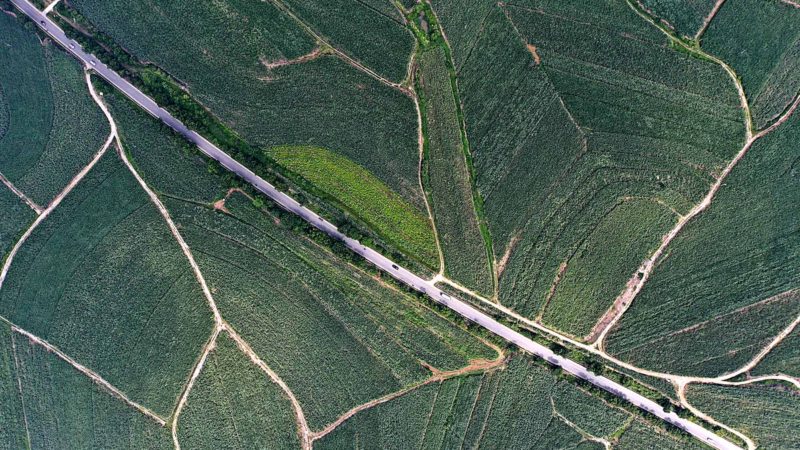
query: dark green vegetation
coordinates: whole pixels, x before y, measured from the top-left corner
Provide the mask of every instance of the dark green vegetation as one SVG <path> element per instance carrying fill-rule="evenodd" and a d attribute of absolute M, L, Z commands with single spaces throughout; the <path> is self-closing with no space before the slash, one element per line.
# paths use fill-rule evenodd
<path fill-rule="evenodd" d="M 223 332 L 217 339 L 216 346 L 209 355 L 201 373 L 190 393 L 187 403 L 180 416 L 178 427 L 178 438 L 182 447 L 194 449 L 213 449 L 296 448 L 300 446 L 291 403 L 280 388 L 244 354 L 230 336 Z"/>
<path fill-rule="evenodd" d="M 800 140 L 800 118 L 795 115 L 775 131 L 756 141 L 726 180 L 707 209 L 684 227 L 681 233 L 670 243 L 669 255 L 656 266 L 646 284 L 607 341 L 607 350 L 629 362 L 653 369 L 687 374 L 712 375 L 732 370 L 750 359 L 779 332 L 787 326 L 800 312 L 797 289 L 800 284 L 800 240 L 796 202 L 788 200 L 799 198 L 797 144 Z M 682 358 L 669 356 L 677 348 L 681 348 Z"/>
<path fill-rule="evenodd" d="M 276 147 L 268 151 L 269 156 L 285 168 L 293 172 L 342 203 L 345 210 L 358 217 L 398 248 L 410 255 L 415 255 L 421 259 L 430 267 L 438 267 L 438 253 L 432 227 L 429 219 L 369 172 L 363 168 L 344 157 L 318 147 Z"/>
<path fill-rule="evenodd" d="M 638 450 L 647 449 L 670 450 L 703 449 L 707 449 L 707 447 L 692 440 L 686 441 L 682 440 L 678 440 L 667 434 L 653 429 L 638 421 L 634 421 L 626 431 L 619 439 L 618 443 L 613 447 L 617 450 Z"/>
<path fill-rule="evenodd" d="M 676 219 L 671 210 L 684 215 L 707 191 L 714 177 L 742 145 L 743 123 L 733 83 L 721 67 L 669 49 L 664 34 L 636 14 L 625 2 L 532 0 L 518 4 L 491 7 L 479 26 L 447 35 L 457 60 L 464 60 L 459 70 L 459 87 L 477 179 L 498 262 L 500 302 L 531 318 L 543 313 L 545 323 L 581 337 L 609 305 Z M 438 9 L 445 32 L 468 19 L 458 18 L 457 2 L 444 1 Z M 596 234 L 613 226 L 614 233 Z"/>
<path fill-rule="evenodd" d="M 800 378 L 800 327 L 796 327 L 792 333 L 790 334 L 776 347 L 754 368 L 749 373 L 756 375 L 783 374 L 795 377 Z"/>
<path fill-rule="evenodd" d="M 565 381 L 559 381 L 548 369 L 523 356 L 515 356 L 505 368 L 484 373 L 458 377 L 424 386 L 390 401 L 358 413 L 315 443 L 315 448 L 382 448 L 391 449 L 442 448 L 534 448 L 541 449 L 596 448 L 587 438 L 606 438 L 614 442 L 621 438 L 642 443 L 671 442 L 677 445 L 678 441 L 666 434 L 634 419 L 626 412 L 606 404 Z"/>
<path fill-rule="evenodd" d="M 494 289 L 491 268 L 475 207 L 467 162 L 460 129 L 460 123 L 446 59 L 447 55 L 442 47 L 438 46 L 420 54 L 418 76 L 419 92 L 425 120 L 425 181 L 445 262 L 445 273 L 454 280 L 479 292 L 491 295 Z"/>
<path fill-rule="evenodd" d="M 800 71 L 800 9 L 776 0 L 734 0 L 725 2 L 710 25 L 702 40 L 703 49 L 729 63 L 740 77 L 751 107 L 754 122 L 759 127 L 763 127 L 783 112 L 794 97 L 800 93 L 800 79 L 797 75 Z"/>
<path fill-rule="evenodd" d="M 12 332 L 5 323 L 0 323 L 0 396 L 3 400 L 0 404 L 0 445 L 4 448 L 92 448 L 141 449 L 172 448 L 172 440 L 168 430 L 117 399 L 67 363 L 41 347 L 29 341 L 27 337 Z"/>
<path fill-rule="evenodd" d="M 109 131 L 106 119 L 89 94 L 80 65 L 50 42 L 42 44 L 36 34 L 23 28 L 20 21 L 0 11 L 0 172 L 37 204 L 46 206 L 80 169 L 88 163 L 101 146 Z"/>
<path fill-rule="evenodd" d="M 687 392 L 687 399 L 692 405 L 751 438 L 761 448 L 766 450 L 775 449 L 791 449 L 800 447 L 800 436 L 797 432 L 800 427 L 800 393 L 789 385 L 761 383 L 741 386 L 690 385 Z"/>
<path fill-rule="evenodd" d="M 119 388 L 133 400 L 166 417 L 170 414 L 184 383 L 211 329 L 211 313 L 188 263 L 159 213 L 113 150 L 108 152 L 56 209 L 34 231 L 17 254 L 0 293 L 0 314 L 20 327 L 48 341 Z"/>
<path fill-rule="evenodd" d="M 7 187 L 3 186 L 0 190 L 0 260 L 4 259 L 6 254 L 10 251 L 17 239 L 24 231 L 25 227 L 35 219 L 36 215 L 33 210 Z"/>
<path fill-rule="evenodd" d="M 272 3 L 241 0 L 195 4 L 172 2 L 165 4 L 144 0 L 130 1 L 75 0 L 75 7 L 98 28 L 143 61 L 150 61 L 185 84 L 189 92 L 226 125 L 253 146 L 310 145 L 322 147 L 347 157 L 368 170 L 421 211 L 424 207 L 418 180 L 418 156 L 416 114 L 412 100 L 404 93 L 378 81 L 324 50 L 293 20 Z M 151 70 L 138 74 L 149 91 L 168 90 L 163 79 Z"/>
<path fill-rule="evenodd" d="M 302 405 L 312 429 L 320 429 L 350 408 L 426 378 L 431 373 L 421 363 L 443 370 L 460 368 L 475 358 L 493 359 L 496 353 L 470 334 L 413 299 L 337 258 L 315 242 L 292 231 L 299 219 L 289 215 L 278 215 L 258 209 L 241 193 L 232 193 L 225 202 L 226 213 L 214 211 L 208 203 L 215 195 L 179 200 L 175 197 L 187 197 L 184 183 L 205 185 L 217 179 L 219 194 L 226 192 L 219 179 L 195 163 L 197 157 L 181 149 L 179 140 L 153 137 L 162 131 L 152 119 L 121 101 L 114 101 L 114 114 L 123 133 L 125 145 L 139 167 L 167 167 L 182 177 L 170 180 L 156 171 L 153 176 L 143 169 L 144 178 L 164 195 L 166 204 L 197 260 L 223 316 L 290 387 Z"/>
<path fill-rule="evenodd" d="M 305 24 L 309 26 L 329 44 L 337 48 L 389 80 L 399 82 L 405 78 L 414 44 L 414 38 L 404 25 L 403 18 L 393 6 L 391 0 L 371 0 L 367 1 L 351 0 L 279 0 L 284 4 Z"/>
<path fill-rule="evenodd" d="M 687 38 L 693 38 L 701 29 L 705 19 L 709 16 L 717 0 L 641 0 L 641 3 L 647 11 L 664 22 L 678 35 Z"/>

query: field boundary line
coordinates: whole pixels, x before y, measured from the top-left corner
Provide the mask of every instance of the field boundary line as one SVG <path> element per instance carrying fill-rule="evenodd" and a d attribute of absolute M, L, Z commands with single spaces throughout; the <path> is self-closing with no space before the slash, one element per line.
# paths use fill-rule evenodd
<path fill-rule="evenodd" d="M 726 0 L 717 0 L 711 11 L 709 13 L 705 18 L 703 23 L 701 27 L 693 37 L 695 40 L 699 40 L 706 30 Z M 640 2 L 640 6 L 644 7 L 643 6 Z"/>
<path fill-rule="evenodd" d="M 14 337 L 14 332 L 10 333 L 12 351 L 14 359 L 14 364 L 16 376 L 23 416 L 28 446 L 29 449 L 32 448 L 31 440 L 26 409 L 23 388 L 20 373 L 20 365 L 16 348 L 16 341 Z"/>
<path fill-rule="evenodd" d="M 216 346 L 217 338 L 222 330 L 221 326 L 215 325 L 208 342 L 204 345 L 200 358 L 193 369 L 189 379 L 185 386 L 176 406 L 172 414 L 172 419 L 170 425 L 174 448 L 177 450 L 181 449 L 177 433 L 179 416 L 188 400 L 190 392 L 203 369 L 209 355 Z"/>
<path fill-rule="evenodd" d="M 234 340 L 241 351 L 250 358 L 252 362 L 268 375 L 271 380 L 281 388 L 289 399 L 293 407 L 295 414 L 301 441 L 301 445 L 304 450 L 310 450 L 312 447 L 311 431 L 307 423 L 304 413 L 300 404 L 294 394 L 285 382 L 256 354 L 245 340 L 228 324 L 224 323 L 221 328 L 229 334 Z"/>
<path fill-rule="evenodd" d="M 270 0 L 277 8 L 296 22 L 311 36 L 319 42 L 330 48 L 335 55 L 358 70 L 363 72 L 381 83 L 398 90 L 407 95 L 411 96 L 410 90 L 401 84 L 390 81 L 364 65 L 361 62 L 350 56 L 332 44 L 312 27 L 298 16 L 286 5 L 280 0 Z M 412 58 L 410 53 L 409 58 Z"/>
<path fill-rule="evenodd" d="M 689 403 L 686 397 L 686 388 L 689 383 L 682 383 L 678 385 L 677 393 L 680 403 L 683 405 L 696 416 L 735 435 L 744 441 L 747 445 L 749 450 L 755 450 L 756 448 L 754 441 L 744 434 L 733 428 L 720 422 L 713 417 L 703 412 Z"/>
<path fill-rule="evenodd" d="M 33 343 L 43 348 L 69 364 L 75 369 L 87 377 L 96 384 L 100 386 L 112 395 L 156 422 L 162 426 L 166 426 L 166 421 L 154 412 L 129 398 L 120 390 L 107 381 L 98 374 L 75 360 L 47 341 L 19 327 L 5 318 L 0 318 L 4 322 L 8 323 L 12 331 L 26 337 Z"/>
<path fill-rule="evenodd" d="M 498 368 L 504 364 L 506 356 L 503 352 L 498 352 L 499 357 L 492 360 L 477 360 L 459 369 L 448 371 L 433 372 L 430 377 L 399 390 L 356 406 L 352 408 L 340 416 L 333 422 L 325 426 L 322 430 L 311 432 L 310 436 L 311 442 L 315 441 L 325 436 L 358 413 L 403 396 L 420 388 L 433 383 L 446 381 L 456 377 L 481 373 L 485 373 Z"/>
<path fill-rule="evenodd" d="M 81 169 L 70 181 L 65 187 L 50 203 L 41 213 L 15 244 L 7 256 L 0 272 L 0 288 L 1 290 L 11 264 L 16 254 L 27 239 L 38 226 L 61 202 L 97 163 L 106 152 L 113 141 L 115 136 L 116 131 L 113 127 L 111 132 L 103 145 L 88 164 Z M 88 72 L 86 72 L 86 80 L 89 86 L 90 93 L 94 96 L 93 90 Z"/>
<path fill-rule="evenodd" d="M 593 435 L 575 424 L 558 411 L 552 396 L 551 395 L 550 400 L 553 415 L 560 420 L 576 431 L 585 439 L 591 441 L 597 442 L 603 445 L 606 450 L 611 450 L 612 448 L 610 441 L 601 437 L 598 437 Z"/>
<path fill-rule="evenodd" d="M 43 208 L 37 204 L 20 190 L 9 180 L 0 172 L 0 181 L 29 206 L 33 210 L 38 214 L 40 214 L 43 212 Z"/>

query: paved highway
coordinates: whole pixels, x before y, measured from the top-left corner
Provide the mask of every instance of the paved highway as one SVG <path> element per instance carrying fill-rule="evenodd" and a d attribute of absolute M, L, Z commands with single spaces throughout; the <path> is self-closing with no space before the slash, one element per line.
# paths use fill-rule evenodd
<path fill-rule="evenodd" d="M 153 116 L 158 118 L 199 147 L 201 151 L 238 175 L 287 210 L 298 215 L 311 224 L 334 238 L 343 242 L 346 246 L 401 282 L 425 294 L 435 301 L 511 343 L 590 383 L 619 397 L 669 423 L 674 424 L 708 445 L 720 449 L 741 449 L 739 447 L 699 425 L 679 417 L 673 412 L 668 413 L 656 403 L 613 381 L 593 373 L 579 364 L 556 354 L 548 348 L 535 342 L 464 302 L 443 292 L 435 286 L 358 241 L 345 236 L 333 225 L 285 194 L 241 164 L 210 142 L 187 127 L 134 86 L 98 60 L 95 56 L 85 52 L 77 42 L 70 40 L 60 28 L 27 0 L 11 0 L 13 4 L 66 49 Z"/>

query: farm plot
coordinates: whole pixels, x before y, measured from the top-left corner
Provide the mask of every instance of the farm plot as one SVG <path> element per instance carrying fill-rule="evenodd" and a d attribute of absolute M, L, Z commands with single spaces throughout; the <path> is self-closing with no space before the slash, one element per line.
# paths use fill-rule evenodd
<path fill-rule="evenodd" d="M 659 19 L 663 24 L 664 22 L 680 36 L 689 38 L 693 38 L 701 29 L 705 20 L 709 15 L 715 6 L 716 0 L 698 0 L 694 1 L 672 0 L 642 0 L 641 3 L 647 11 Z"/>
<path fill-rule="evenodd" d="M 493 359 L 496 353 L 467 332 L 393 288 L 383 285 L 381 281 L 346 264 L 312 242 L 295 234 L 277 218 L 256 209 L 244 195 L 235 192 L 225 202 L 226 214 L 208 208 L 169 199 L 167 204 L 200 265 L 222 314 L 264 360 L 290 387 L 302 405 L 311 429 L 320 429 L 351 408 L 426 378 L 430 373 L 426 366 L 448 371 L 464 366 L 472 359 Z"/>
<path fill-rule="evenodd" d="M 639 421 L 634 421 L 625 431 L 619 439 L 613 449 L 622 450 L 635 450 L 648 449 L 669 450 L 706 449 L 707 447 L 691 439 L 680 440 L 662 431 L 650 427 Z"/>
<path fill-rule="evenodd" d="M 326 42 L 357 60 L 380 75 L 394 82 L 401 82 L 406 76 L 409 62 L 414 46 L 414 38 L 410 31 L 405 28 L 403 19 L 396 13 L 389 13 L 388 8 L 393 8 L 391 2 L 385 0 L 378 10 L 375 6 L 381 1 L 371 0 L 369 5 L 362 1 L 356 0 L 280 0 L 302 21 L 322 36 Z"/>
<path fill-rule="evenodd" d="M 12 335 L 6 325 L 2 323 L 0 334 L 1 387 L 3 396 L 2 408 L 12 414 L 3 416 L 3 426 L 0 431 L 5 448 L 116 448 L 120 449 L 159 448 L 173 448 L 169 431 L 104 390 L 66 362 L 19 334 Z M 5 435 L 9 431 L 17 436 Z"/>
<path fill-rule="evenodd" d="M 782 113 L 800 91 L 800 79 L 797 75 L 800 70 L 800 9 L 779 1 L 738 0 L 725 2 L 710 25 L 702 40 L 703 48 L 730 64 L 740 77 L 746 94 L 750 102 L 754 122 L 759 127 L 764 127 Z"/>
<path fill-rule="evenodd" d="M 728 370 L 755 356 L 759 349 L 797 316 L 800 305 L 796 289 L 800 283 L 800 235 L 796 234 L 800 222 L 793 199 L 800 198 L 800 185 L 796 182 L 797 144 L 800 140 L 800 116 L 795 115 L 775 131 L 756 141 L 719 190 L 709 208 L 685 226 L 667 249 L 668 255 L 654 268 L 649 279 L 618 325 L 608 336 L 606 350 L 631 363 L 653 369 L 679 373 L 711 376 Z M 679 361 L 668 353 L 676 351 L 687 356 Z M 732 324 L 741 324 L 734 332 Z"/>
<path fill-rule="evenodd" d="M 634 421 L 637 427 L 625 428 L 633 419 L 628 412 L 609 406 L 567 382 L 559 382 L 550 370 L 519 354 L 511 358 L 506 367 L 481 374 L 463 376 L 423 386 L 397 398 L 358 413 L 314 443 L 317 449 L 360 448 L 414 449 L 419 448 L 444 449 L 459 448 L 589 448 L 583 433 L 595 438 L 608 437 L 612 434 L 634 434 L 631 438 L 641 442 L 652 441 L 644 432 L 659 436 L 663 432 Z M 672 441 L 671 437 L 665 434 L 663 440 Z M 602 434 L 593 436 L 589 430 Z"/>
<path fill-rule="evenodd" d="M 494 291 L 493 280 L 487 247 L 482 234 L 473 197 L 472 186 L 460 129 L 460 123 L 444 50 L 440 46 L 419 55 L 418 83 L 421 87 L 421 106 L 424 110 L 426 140 L 425 145 L 425 180 L 444 258 L 445 272 L 454 280 L 474 290 L 489 295 Z"/>
<path fill-rule="evenodd" d="M 610 304 L 669 227 L 707 192 L 716 175 L 743 143 L 744 128 L 733 83 L 721 67 L 671 50 L 660 32 L 637 16 L 625 3 L 537 1 L 534 8 L 507 5 L 496 7 L 484 22 L 483 32 L 458 76 L 470 144 L 474 157 L 478 189 L 483 197 L 498 266 L 500 303 L 528 317 L 542 317 L 545 323 L 580 338 Z M 584 268 L 589 259 L 598 273 Z"/>
<path fill-rule="evenodd" d="M 23 201 L 9 189 L 5 186 L 0 186 L 0 260 L 4 260 L 8 251 L 10 251 L 17 239 L 23 232 L 26 226 L 30 224 L 34 219 L 36 215 L 34 211 Z"/>
<path fill-rule="evenodd" d="M 687 399 L 691 404 L 705 413 L 743 433 L 754 441 L 760 449 L 791 449 L 800 447 L 800 436 L 797 432 L 800 427 L 800 396 L 797 391 L 785 385 L 774 385 L 760 383 L 742 386 L 689 385 L 687 392 Z"/>
<path fill-rule="evenodd" d="M 217 339 L 216 346 L 209 355 L 201 373 L 191 391 L 184 409 L 179 417 L 178 439 L 182 447 L 194 449 L 208 449 L 298 448 L 300 444 L 291 403 L 280 388 L 243 353 L 227 333 L 221 333 Z"/>
<path fill-rule="evenodd" d="M 37 36 L 24 28 L 15 18 L 0 11 L 0 110 L 5 110 L 0 115 L 0 171 L 20 190 L 38 204 L 46 206 L 80 169 L 88 163 L 101 146 L 109 131 L 106 120 L 90 96 L 79 64 L 50 42 L 42 44 Z"/>
<path fill-rule="evenodd" d="M 783 374 L 795 377 L 800 379 L 800 327 L 796 327 L 793 332 L 789 335 L 776 347 L 755 367 L 749 372 L 753 375 Z"/>
<path fill-rule="evenodd" d="M 385 85 L 324 50 L 292 20 L 271 3 L 240 0 L 201 3 L 106 0 L 77 0 L 71 3 L 95 25 L 141 60 L 150 61 L 184 83 L 191 94 L 225 124 L 251 144 L 268 148 L 284 145 L 323 147 L 346 157 L 365 168 L 420 210 L 425 211 L 418 178 L 419 156 L 415 107 L 412 100 L 401 91 Z"/>
<path fill-rule="evenodd" d="M 119 388 L 135 401 L 165 417 L 169 415 L 188 375 L 211 329 L 212 316 L 188 263 L 160 215 L 115 153 L 110 150 L 53 212 L 33 232 L 17 254 L 0 293 L 0 314 L 20 327 L 48 341 Z"/>
<path fill-rule="evenodd" d="M 430 267 L 438 267 L 438 253 L 431 223 L 429 219 L 364 168 L 344 157 L 322 148 L 314 147 L 276 147 L 268 151 L 269 156 L 280 164 L 303 178 L 341 202 L 345 210 L 364 221 L 373 229 L 407 254 L 417 256 Z"/>

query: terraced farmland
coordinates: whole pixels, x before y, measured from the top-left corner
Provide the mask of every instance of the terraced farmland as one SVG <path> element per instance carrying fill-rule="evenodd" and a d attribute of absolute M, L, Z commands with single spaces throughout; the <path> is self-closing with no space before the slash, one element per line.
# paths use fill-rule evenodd
<path fill-rule="evenodd" d="M 670 444 L 677 448 L 691 447 L 691 443 L 679 441 L 661 431 L 639 422 L 624 411 L 608 405 L 564 381 L 559 382 L 548 369 L 522 356 L 511 357 L 506 367 L 479 374 L 464 376 L 425 385 L 387 402 L 358 413 L 315 442 L 315 448 L 323 449 L 354 448 L 563 448 L 595 448 L 599 440 L 634 441 L 644 446 L 637 448 L 666 448 L 651 445 Z"/>
<path fill-rule="evenodd" d="M 424 111 L 426 140 L 425 145 L 425 181 L 444 258 L 445 272 L 449 277 L 471 289 L 490 296 L 494 289 L 493 282 L 486 244 L 482 235 L 465 154 L 466 150 L 461 136 L 460 123 L 448 69 L 445 51 L 440 46 L 419 55 L 418 83 L 420 87 L 421 105 Z"/>
<path fill-rule="evenodd" d="M 0 394 L 4 400 L 0 403 L 3 413 L 0 418 L 0 444 L 5 448 L 90 448 L 147 449 L 172 448 L 172 441 L 168 430 L 128 406 L 105 391 L 67 363 L 41 347 L 29 341 L 27 337 L 13 332 L 3 322 L 0 326 Z"/>
<path fill-rule="evenodd" d="M 579 337 L 585 335 L 672 224 L 705 194 L 719 171 L 742 145 L 743 123 L 733 82 L 719 66 L 670 50 L 663 34 L 623 3 L 535 1 L 535 6 L 496 6 L 483 22 L 482 31 L 459 75 L 470 146 L 474 153 L 478 188 L 483 198 L 498 264 L 500 302 L 528 317 L 542 316 L 544 323 Z M 613 226 L 615 233 L 601 233 Z"/>
<path fill-rule="evenodd" d="M 406 77 L 414 43 L 413 35 L 406 29 L 402 17 L 390 1 L 373 0 L 369 2 L 353 0 L 281 0 L 301 21 L 323 37 L 326 42 L 341 50 L 382 76 L 399 83 Z"/>
<path fill-rule="evenodd" d="M 0 315 L 28 331 L 48 341 L 119 388 L 131 398 L 165 417 L 169 416 L 186 379 L 211 329 L 211 314 L 187 262 L 160 215 L 114 152 L 110 150 L 53 212 L 34 231 L 16 255 L 0 292 Z"/>
<path fill-rule="evenodd" d="M 7 14 L 0 12 L 0 112 L 0 172 L 38 205 L 46 206 L 80 169 L 88 163 L 101 146 L 109 132 L 106 120 L 89 95 L 80 65 L 48 41 L 43 44 L 36 35 L 22 26 L 21 22 Z"/>
<path fill-rule="evenodd" d="M 156 4 L 150 0 L 124 1 L 75 0 L 74 6 L 100 29 L 140 59 L 154 63 L 184 83 L 191 94 L 225 124 L 251 144 L 268 148 L 285 145 L 322 147 L 342 155 L 361 165 L 420 210 L 425 211 L 418 179 L 418 155 L 416 112 L 412 101 L 406 94 L 363 73 L 324 49 L 294 21 L 271 2 L 256 2 L 241 0 L 195 4 L 176 2 Z M 361 33 L 355 33 L 353 39 L 360 39 Z"/>
<path fill-rule="evenodd" d="M 790 449 L 800 447 L 800 435 L 796 432 L 800 426 L 800 398 L 796 390 L 784 385 L 766 384 L 761 383 L 741 386 L 690 385 L 687 392 L 687 398 L 692 405 L 744 433 L 754 440 L 759 449 Z"/>
<path fill-rule="evenodd" d="M 403 199 L 365 169 L 346 158 L 322 148 L 312 147 L 276 147 L 268 151 L 269 155 L 280 164 L 295 173 L 335 199 L 340 199 L 344 209 L 364 221 L 398 248 L 411 255 L 417 256 L 430 267 L 436 268 L 439 263 L 435 237 L 429 218 Z"/>
<path fill-rule="evenodd" d="M 180 416 L 178 431 L 179 442 L 186 448 L 203 449 L 298 448 L 300 444 L 290 402 L 278 385 L 273 383 L 237 346 L 234 340 L 225 332 L 217 337 L 216 348 L 211 352 Z"/>
<path fill-rule="evenodd" d="M 796 115 L 773 132 L 756 141 L 726 180 L 708 209 L 691 221 L 670 244 L 669 255 L 656 266 L 644 287 L 609 337 L 605 347 L 612 353 L 632 363 L 653 369 L 687 374 L 714 375 L 736 368 L 751 358 L 800 313 L 797 289 L 799 284 L 800 238 L 797 234 L 798 217 L 794 203 L 786 199 L 800 198 L 800 187 L 796 181 L 797 143 L 800 138 L 800 119 Z M 668 355 L 680 347 L 684 357 L 681 361 Z"/>
<path fill-rule="evenodd" d="M 796 76 L 800 69 L 800 9 L 789 4 L 779 1 L 737 0 L 726 1 L 710 24 L 702 42 L 703 48 L 729 63 L 741 78 L 744 89 L 751 104 L 753 118 L 757 127 L 764 127 L 782 113 L 800 91 L 800 77 Z"/>

